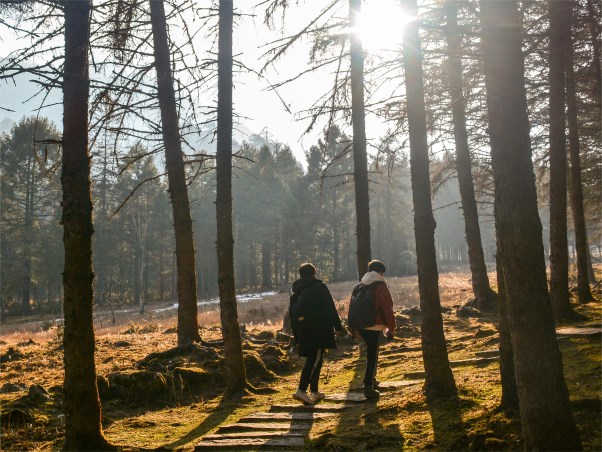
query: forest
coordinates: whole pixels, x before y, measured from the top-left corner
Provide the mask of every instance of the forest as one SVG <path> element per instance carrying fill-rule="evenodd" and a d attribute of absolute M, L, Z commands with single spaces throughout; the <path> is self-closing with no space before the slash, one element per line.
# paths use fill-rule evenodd
<path fill-rule="evenodd" d="M 0 0 L 0 181 L 0 415 L 3 450 L 415 450 L 599 450 L 601 446 L 602 220 L 602 81 L 600 57 L 602 6 L 594 0 L 347 0 L 310 1 L 154 0 Z M 352 290 L 375 258 L 386 264 L 385 278 L 393 301 L 395 329 L 380 338 L 378 363 L 381 397 L 374 401 L 361 389 L 369 346 L 355 334 L 341 335 L 325 356 L 321 375 L 322 403 L 301 405 L 291 399 L 304 364 L 288 310 L 291 287 L 304 263 L 311 262 L 329 288 L 345 333 Z"/>

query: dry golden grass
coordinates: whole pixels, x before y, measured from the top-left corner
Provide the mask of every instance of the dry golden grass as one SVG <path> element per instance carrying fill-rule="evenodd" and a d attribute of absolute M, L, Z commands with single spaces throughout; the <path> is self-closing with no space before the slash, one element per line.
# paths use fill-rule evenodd
<path fill-rule="evenodd" d="M 500 398 L 499 365 L 493 364 L 453 368 L 460 395 L 460 403 L 443 402 L 429 406 L 423 397 L 420 384 L 386 393 L 377 404 L 363 404 L 345 412 L 335 419 L 314 423 L 307 446 L 319 450 L 394 450 L 409 449 L 468 450 L 521 449 L 520 424 L 515 413 L 503 413 L 496 410 Z M 248 413 L 267 410 L 273 403 L 290 403 L 290 395 L 296 387 L 302 360 L 291 354 L 292 369 L 278 372 L 277 381 L 254 381 L 258 388 L 273 388 L 272 393 L 257 392 L 235 401 L 222 401 L 220 383 L 176 393 L 165 400 L 142 401 L 113 399 L 103 402 L 103 427 L 109 440 L 127 450 L 163 448 L 190 451 L 202 436 L 215 430 L 221 423 L 233 422 Z M 7 383 L 29 386 L 39 384 L 48 389 L 52 397 L 48 402 L 36 404 L 27 403 L 26 390 L 0 394 L 4 419 L 9 411 L 19 407 L 30 416 L 23 422 L 3 423 L 2 450 L 57 450 L 61 448 L 63 429 L 61 410 L 62 359 L 60 327 L 52 326 L 41 331 L 35 322 L 3 325 L 0 347 L 1 356 L 12 346 L 23 354 L 23 358 L 0 364 L 0 387 Z M 127 370 L 149 354 L 176 346 L 175 311 L 150 312 L 170 305 L 164 303 L 147 306 L 147 314 L 116 315 L 116 324 L 112 326 L 110 312 L 99 309 L 95 316 L 97 347 L 95 356 L 98 375 Z M 559 342 L 564 356 L 565 372 L 575 414 L 586 450 L 600 450 L 600 376 L 601 356 L 599 339 L 578 339 Z M 459 319 L 452 308 L 443 315 L 450 360 L 473 358 L 477 351 L 497 348 L 496 313 L 479 318 Z M 364 366 L 363 347 L 356 342 L 327 353 L 320 389 L 328 393 L 341 392 L 360 387 Z M 382 347 L 379 374 L 380 380 L 402 380 L 405 373 L 423 369 L 418 324 L 403 331 L 396 341 Z M 288 302 L 288 293 L 269 295 L 260 301 L 239 304 L 239 317 L 251 337 L 280 328 Z M 441 274 L 440 282 L 442 305 L 448 308 L 459 306 L 470 298 L 470 276 L 465 273 Z M 418 304 L 416 277 L 388 279 L 397 309 Z M 219 313 L 215 310 L 204 310 L 199 315 L 203 338 L 208 340 L 220 338 Z M 343 317 L 353 282 L 329 284 Z M 602 308 L 599 302 L 578 309 L 600 324 Z M 261 352 L 267 345 L 246 342 L 245 349 Z M 192 365 L 186 357 L 181 357 L 181 366 Z"/>

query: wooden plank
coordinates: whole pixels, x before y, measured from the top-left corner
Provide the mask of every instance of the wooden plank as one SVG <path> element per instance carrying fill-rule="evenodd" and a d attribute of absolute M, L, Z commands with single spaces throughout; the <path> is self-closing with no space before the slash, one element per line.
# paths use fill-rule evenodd
<path fill-rule="evenodd" d="M 388 381 L 380 382 L 378 388 L 379 391 L 391 391 L 400 388 L 413 385 L 420 384 L 420 381 L 412 380 L 402 380 L 400 381 Z"/>
<path fill-rule="evenodd" d="M 489 350 L 478 351 L 474 354 L 479 357 L 499 357 L 499 349 L 491 349 Z"/>
<path fill-rule="evenodd" d="M 324 399 L 328 401 L 343 402 L 362 403 L 367 400 L 361 392 L 346 392 L 348 393 L 343 393 L 327 394 L 326 399 Z"/>
<path fill-rule="evenodd" d="M 556 329 L 557 335 L 573 337 L 576 336 L 597 336 L 602 334 L 602 329 L 594 327 L 565 327 Z"/>
<path fill-rule="evenodd" d="M 403 375 L 405 379 L 424 379 L 425 377 L 425 372 L 423 371 L 417 371 L 413 372 L 404 373 L 404 375 Z"/>
<path fill-rule="evenodd" d="M 218 428 L 218 432 L 241 431 L 259 431 L 263 430 L 268 431 L 282 430 L 287 431 L 306 431 L 310 429 L 313 423 L 309 422 L 306 422 L 297 421 L 293 422 L 286 422 L 282 423 L 270 422 L 260 422 L 256 423 L 248 422 L 230 424 L 221 426 Z"/>
<path fill-rule="evenodd" d="M 462 360 L 450 361 L 450 367 L 455 368 L 453 367 L 458 367 L 474 365 L 485 364 L 499 360 L 499 357 L 483 357 L 479 358 L 474 358 Z"/>
<path fill-rule="evenodd" d="M 257 422 L 263 422 L 302 421 L 310 421 L 331 416 L 335 413 L 323 412 L 306 412 L 286 413 L 264 412 L 259 413 L 255 413 L 247 416 L 239 420 L 238 423 Z"/>
<path fill-rule="evenodd" d="M 304 437 L 283 437 L 281 438 L 243 438 L 225 439 L 205 440 L 196 445 L 194 450 L 245 450 L 261 448 L 261 450 L 274 448 L 287 450 L 298 449 L 302 449 L 304 445 Z"/>
<path fill-rule="evenodd" d="M 239 438 L 272 438 L 305 437 L 305 432 L 273 431 L 248 431 L 246 432 L 236 432 L 220 433 L 210 434 L 203 437 L 202 440 L 230 439 Z"/>
<path fill-rule="evenodd" d="M 336 412 L 344 410 L 348 408 L 353 405 L 343 404 L 334 404 L 320 403 L 315 405 L 293 404 L 276 404 L 271 407 L 269 412 Z"/>

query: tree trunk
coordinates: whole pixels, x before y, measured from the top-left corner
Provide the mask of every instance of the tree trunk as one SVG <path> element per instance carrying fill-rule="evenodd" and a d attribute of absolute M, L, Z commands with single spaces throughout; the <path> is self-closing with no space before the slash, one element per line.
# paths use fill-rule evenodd
<path fill-rule="evenodd" d="M 570 12 L 571 3 L 564 0 L 548 0 L 550 22 L 549 26 L 550 40 L 549 48 L 550 86 L 550 198 L 549 206 L 550 212 L 550 296 L 555 320 L 570 319 L 575 315 L 570 303 L 568 276 L 567 203 L 566 169 L 567 165 L 567 156 L 565 126 L 565 71 L 566 51 L 570 30 L 570 24 L 567 17 Z"/>
<path fill-rule="evenodd" d="M 22 297 L 21 308 L 22 315 L 28 315 L 31 311 L 30 301 L 31 277 L 31 268 L 32 252 L 31 248 L 33 221 L 33 195 L 34 185 L 33 176 L 34 170 L 33 157 L 30 155 L 27 160 L 27 177 L 25 197 L 25 211 L 23 227 L 23 239 L 22 243 L 23 259 Z"/>
<path fill-rule="evenodd" d="M 105 138 L 103 158 L 102 169 L 102 176 L 100 186 L 100 212 L 97 216 L 95 224 L 96 228 L 96 243 L 97 257 L 94 263 L 94 269 L 96 276 L 95 304 L 103 304 L 105 300 L 106 247 L 107 231 L 107 171 L 108 161 L 106 137 L 106 130 L 105 133 Z"/>
<path fill-rule="evenodd" d="M 572 39 L 568 41 L 567 48 L 567 59 L 565 67 L 566 73 L 566 93 L 570 162 L 570 193 L 571 207 L 575 233 L 575 244 L 577 256 L 577 265 L 578 297 L 579 303 L 588 303 L 594 299 L 590 290 L 587 268 L 587 236 L 583 198 L 581 175 L 580 148 L 578 125 L 576 89 L 573 56 L 574 52 Z M 569 22 L 572 26 L 575 6 L 569 10 Z"/>
<path fill-rule="evenodd" d="M 482 40 L 495 192 L 495 218 L 499 252 L 503 272 L 508 320 L 513 349 L 516 380 L 526 450 L 581 450 L 579 435 L 570 408 L 568 391 L 564 379 L 561 356 L 557 343 L 553 316 L 547 286 L 541 223 L 538 216 L 534 173 L 531 158 L 530 128 L 527 111 L 523 55 L 521 49 L 521 24 L 516 1 L 481 0 Z"/>
<path fill-rule="evenodd" d="M 499 336 L 500 366 L 500 374 L 502 393 L 500 403 L 500 408 L 506 410 L 519 410 L 519 405 L 518 392 L 517 392 L 515 372 L 513 357 L 513 350 L 509 328 L 507 308 L 507 300 L 505 292 L 504 272 L 501 263 L 501 259 L 498 252 L 496 259 L 496 264 L 498 288 L 499 324 L 498 328 Z"/>
<path fill-rule="evenodd" d="M 593 0 L 587 0 L 588 20 L 590 28 L 592 56 L 592 63 L 594 68 L 595 78 L 595 94 L 593 97 L 596 101 L 599 109 L 600 108 L 602 99 L 602 71 L 600 55 L 601 51 L 600 35 L 601 25 L 597 17 Z"/>
<path fill-rule="evenodd" d="M 364 59 L 361 38 L 357 29 L 361 12 L 361 0 L 350 0 L 350 19 L 352 31 L 350 39 L 352 113 L 354 173 L 356 215 L 357 253 L 358 274 L 360 279 L 367 271 L 371 257 L 369 198 L 369 185 L 367 163 L 365 122 L 364 87 L 363 71 L 364 67 Z"/>
<path fill-rule="evenodd" d="M 238 319 L 235 289 L 233 244 L 232 203 L 232 86 L 233 82 L 232 75 L 233 62 L 232 55 L 233 10 L 233 0 L 219 0 L 218 87 L 217 146 L 217 185 L 216 194 L 218 279 L 220 302 L 220 313 L 225 351 L 227 394 L 233 394 L 243 390 L 247 384 Z"/>
<path fill-rule="evenodd" d="M 262 289 L 271 289 L 272 285 L 271 276 L 271 250 L 269 244 L 264 242 L 261 246 L 262 268 Z"/>
<path fill-rule="evenodd" d="M 337 190 L 334 186 L 332 189 L 331 206 L 331 213 L 333 220 L 333 264 L 332 281 L 339 281 L 340 269 L 340 232 L 337 207 Z"/>
<path fill-rule="evenodd" d="M 61 180 L 63 193 L 62 206 L 62 217 L 65 258 L 63 275 L 64 293 L 64 370 L 65 450 L 106 450 L 112 448 L 103 435 L 101 423 L 101 409 L 96 380 L 94 353 L 95 344 L 92 313 L 93 295 L 93 282 L 91 241 L 93 232 L 92 221 L 92 204 L 90 190 L 90 157 L 88 147 L 88 107 L 89 85 L 88 67 L 90 2 L 85 0 L 74 2 L 66 2 L 64 7 L 65 21 L 65 52 L 63 94 L 64 117 L 63 126 L 63 156 Z"/>
<path fill-rule="evenodd" d="M 420 301 L 422 316 L 421 330 L 423 359 L 426 373 L 424 391 L 428 398 L 456 396 L 457 390 L 449 362 L 444 335 L 438 284 L 438 273 L 434 240 L 435 222 L 432 212 L 427 135 L 421 46 L 417 21 L 413 21 L 405 27 L 403 42 L 403 61 L 405 73 L 410 146 L 411 179 L 414 210 L 414 220 Z M 416 0 L 406 0 L 404 4 L 408 13 L 416 18 L 417 12 Z"/>
<path fill-rule="evenodd" d="M 457 0 L 448 0 L 447 7 L 447 32 L 446 37 L 448 49 L 449 67 L 449 86 L 450 90 L 456 152 L 456 165 L 461 198 L 469 260 L 472 278 L 472 286 L 475 299 L 475 304 L 479 309 L 491 308 L 495 299 L 495 292 L 491 289 L 483 252 L 477 206 L 471 169 L 471 161 L 466 124 L 465 107 L 465 101 L 463 93 L 463 85 L 461 51 L 461 37 L 457 24 Z"/>
<path fill-rule="evenodd" d="M 190 207 L 186 183 L 174 88 L 170 64 L 170 52 L 168 44 L 167 29 L 163 0 L 150 0 L 150 10 L 154 49 L 155 65 L 157 73 L 158 95 L 160 108 L 170 197 L 173 211 L 176 247 L 178 307 L 178 345 L 182 346 L 200 340 L 198 325 L 198 317 L 195 255 Z"/>

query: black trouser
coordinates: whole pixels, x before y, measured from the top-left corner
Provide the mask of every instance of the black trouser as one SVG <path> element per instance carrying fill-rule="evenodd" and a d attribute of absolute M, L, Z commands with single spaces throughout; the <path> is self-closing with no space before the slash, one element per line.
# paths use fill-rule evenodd
<path fill-rule="evenodd" d="M 366 343 L 367 347 L 367 361 L 364 379 L 364 386 L 373 386 L 376 375 L 379 350 L 379 342 L 382 331 L 360 329 L 359 332 Z"/>
<path fill-rule="evenodd" d="M 300 378 L 299 389 L 306 392 L 309 385 L 311 392 L 318 392 L 318 382 L 323 362 L 324 349 L 316 349 L 308 351 L 305 364 L 302 370 Z"/>

